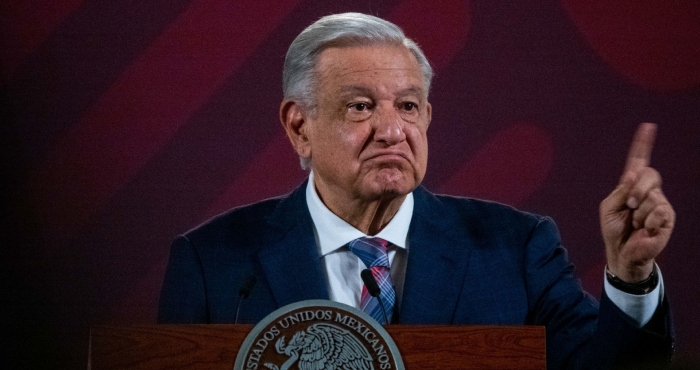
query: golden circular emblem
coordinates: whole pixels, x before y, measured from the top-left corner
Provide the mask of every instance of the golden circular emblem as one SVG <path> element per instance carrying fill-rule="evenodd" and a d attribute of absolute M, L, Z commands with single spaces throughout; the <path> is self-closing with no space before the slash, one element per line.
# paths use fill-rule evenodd
<path fill-rule="evenodd" d="M 322 369 L 326 370 L 339 369 L 405 369 L 396 345 L 383 327 L 367 314 L 351 306 L 327 300 L 308 300 L 291 304 L 274 311 L 254 327 L 241 346 L 234 365 L 234 370 L 253 370 Z"/>

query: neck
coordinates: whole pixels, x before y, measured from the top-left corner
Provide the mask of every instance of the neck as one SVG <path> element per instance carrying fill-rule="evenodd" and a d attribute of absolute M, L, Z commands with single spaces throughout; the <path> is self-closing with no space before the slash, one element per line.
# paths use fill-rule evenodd
<path fill-rule="evenodd" d="M 393 197 L 389 199 L 382 199 L 371 202 L 358 202 L 345 210 L 345 213 L 338 213 L 329 207 L 334 213 L 354 227 L 366 234 L 372 236 L 378 233 L 391 221 L 398 211 L 406 196 L 405 195 L 398 197 Z"/>
<path fill-rule="evenodd" d="M 355 199 L 347 200 L 341 200 L 323 193 L 316 186 L 316 191 L 324 205 L 333 213 L 360 231 L 370 236 L 375 235 L 381 231 L 395 216 L 407 195 L 398 195 L 393 194 L 370 200 Z"/>

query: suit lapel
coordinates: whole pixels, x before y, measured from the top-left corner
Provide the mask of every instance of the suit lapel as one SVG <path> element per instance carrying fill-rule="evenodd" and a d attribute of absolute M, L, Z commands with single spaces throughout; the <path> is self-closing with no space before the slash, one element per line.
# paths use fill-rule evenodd
<path fill-rule="evenodd" d="M 268 219 L 269 232 L 264 237 L 262 250 L 257 254 L 278 307 L 303 300 L 314 299 L 329 299 L 327 288 L 326 279 L 315 240 L 312 221 L 306 203 L 305 195 L 307 180 L 288 197 L 282 200 Z"/>
<path fill-rule="evenodd" d="M 413 217 L 409 231 L 409 245 L 408 260 L 399 320 L 403 324 L 450 324 L 462 287 L 467 269 L 467 264 L 471 249 L 470 240 L 465 233 L 465 225 L 454 225 L 457 219 L 438 199 L 421 187 L 414 191 L 415 204 Z"/>
<path fill-rule="evenodd" d="M 409 232 L 409 252 L 400 313 L 400 323 L 413 324 L 450 324 L 461 291 L 473 242 L 466 234 L 464 225 L 454 225 L 457 218 L 446 209 L 438 199 L 420 186 L 414 193 L 415 204 L 414 213 Z M 315 240 L 312 221 L 306 203 L 306 181 L 280 203 L 268 219 L 268 231 L 261 242 L 263 246 L 258 257 L 278 307 L 307 299 L 329 299 L 326 278 Z"/>

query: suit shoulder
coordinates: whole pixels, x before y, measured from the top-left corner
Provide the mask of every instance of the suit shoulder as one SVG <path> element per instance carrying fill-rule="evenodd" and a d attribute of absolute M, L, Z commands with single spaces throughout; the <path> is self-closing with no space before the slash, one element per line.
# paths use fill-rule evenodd
<path fill-rule="evenodd" d="M 551 220 L 548 217 L 520 210 L 510 205 L 488 200 L 448 195 L 434 195 L 435 199 L 439 201 L 444 207 L 457 213 L 462 216 L 471 220 L 476 218 L 485 223 L 506 224 L 523 224 L 534 225 L 544 220 Z"/>
<path fill-rule="evenodd" d="M 184 237 L 193 242 L 202 241 L 212 242 L 218 240 L 231 240 L 247 234 L 254 234 L 258 232 L 263 232 L 266 223 L 266 219 L 286 196 L 281 196 L 250 204 L 233 208 L 213 217 L 183 234 Z"/>
<path fill-rule="evenodd" d="M 526 251 L 521 247 L 538 248 L 548 250 L 560 244 L 560 237 L 557 227 L 551 218 L 519 210 L 511 206 L 492 201 L 447 195 L 434 195 L 425 191 L 418 202 L 422 203 L 419 208 L 424 214 L 420 216 L 424 224 L 430 224 L 446 233 L 451 233 L 456 238 L 464 237 L 472 240 L 481 248 L 492 250 L 500 250 L 506 253 L 514 253 L 519 256 Z"/>
<path fill-rule="evenodd" d="M 482 240 L 486 243 L 496 243 L 500 240 L 525 241 L 530 238 L 535 229 L 546 230 L 554 236 L 559 235 L 555 224 L 550 218 L 519 210 L 511 206 L 492 201 L 449 195 L 441 195 L 433 194 L 420 187 L 414 194 L 417 212 L 413 214 L 423 221 L 445 231 L 450 230 L 458 234 L 462 233 Z"/>

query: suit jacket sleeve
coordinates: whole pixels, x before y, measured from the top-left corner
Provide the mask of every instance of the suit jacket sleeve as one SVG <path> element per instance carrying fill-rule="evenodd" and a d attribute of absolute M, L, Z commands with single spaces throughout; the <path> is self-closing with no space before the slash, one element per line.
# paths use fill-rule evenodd
<path fill-rule="evenodd" d="M 551 219 L 542 217 L 533 230 L 526 249 L 526 279 L 533 325 L 546 325 L 548 367 L 552 369 L 613 368 L 633 368 L 637 364 L 649 365 L 668 363 L 672 354 L 672 334 L 668 304 L 665 298 L 652 319 L 645 327 L 638 328 L 635 322 L 614 305 L 603 292 L 600 304 L 581 289 L 579 281 L 574 277 L 573 267 L 567 260 L 566 251 L 560 244 L 559 233 Z"/>
<path fill-rule="evenodd" d="M 158 323 L 176 323 L 180 324 L 195 323 L 208 323 L 205 283 L 201 262 L 196 250 L 188 239 L 184 236 L 180 236 L 175 239 L 171 247 L 169 260 L 161 293 L 158 318 Z"/>

